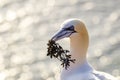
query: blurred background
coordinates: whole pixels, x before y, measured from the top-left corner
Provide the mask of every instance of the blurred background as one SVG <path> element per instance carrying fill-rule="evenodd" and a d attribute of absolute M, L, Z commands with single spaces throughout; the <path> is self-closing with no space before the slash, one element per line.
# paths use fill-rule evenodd
<path fill-rule="evenodd" d="M 60 62 L 56 60 L 53 60 L 48 57 L 46 57 L 47 51 L 47 43 L 48 41 L 56 31 L 60 28 L 60 24 L 65 20 L 71 18 L 78 18 L 85 22 L 86 25 L 90 36 L 90 43 L 88 53 L 88 58 L 90 63 L 98 70 L 104 71 L 113 75 L 116 77 L 120 77 L 120 0 L 0 0 L 0 80 L 58 80 L 59 75 L 61 71 Z M 68 39 L 63 39 L 65 40 L 60 41 L 60 43 L 65 49 L 69 49 L 69 43 Z"/>

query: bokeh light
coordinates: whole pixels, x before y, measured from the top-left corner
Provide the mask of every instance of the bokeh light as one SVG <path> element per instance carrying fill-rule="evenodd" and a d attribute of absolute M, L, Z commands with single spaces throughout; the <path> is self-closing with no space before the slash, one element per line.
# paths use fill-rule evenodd
<path fill-rule="evenodd" d="M 47 49 L 47 43 L 48 41 L 55 32 L 60 28 L 60 24 L 65 20 L 71 18 L 78 18 L 84 21 L 85 22 L 89 32 L 90 38 L 90 43 L 88 53 L 88 57 L 89 61 L 95 68 L 95 69 L 107 72 L 115 76 L 120 78 L 120 57 L 119 59 L 120 53 L 120 36 L 119 38 L 120 30 L 119 24 L 120 22 L 120 2 L 119 0 L 115 1 L 111 0 L 91 0 L 93 1 L 85 0 L 68 0 L 70 1 L 62 0 L 1 0 L 0 3 L 0 80 L 60 80 L 59 78 L 61 70 L 60 63 L 55 60 L 51 60 L 50 58 L 46 57 Z M 59 43 L 64 47 L 64 48 L 69 49 L 69 39 L 64 39 L 64 40 Z"/>

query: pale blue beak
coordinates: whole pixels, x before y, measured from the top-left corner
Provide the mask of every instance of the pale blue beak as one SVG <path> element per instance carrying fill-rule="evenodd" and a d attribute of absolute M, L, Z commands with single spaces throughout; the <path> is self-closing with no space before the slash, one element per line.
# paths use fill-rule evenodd
<path fill-rule="evenodd" d="M 64 38 L 69 37 L 72 33 L 77 32 L 73 30 L 69 30 L 62 28 L 64 29 L 62 29 L 55 34 L 52 38 L 51 40 L 56 41 L 57 41 Z"/>

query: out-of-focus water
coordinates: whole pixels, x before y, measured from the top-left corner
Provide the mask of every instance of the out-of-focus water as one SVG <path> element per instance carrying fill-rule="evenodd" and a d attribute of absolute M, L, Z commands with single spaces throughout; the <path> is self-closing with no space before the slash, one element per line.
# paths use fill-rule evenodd
<path fill-rule="evenodd" d="M 84 21 L 86 25 L 89 32 L 90 38 L 90 43 L 88 53 L 88 57 L 89 61 L 95 68 L 95 69 L 107 72 L 119 78 L 120 74 L 120 1 L 118 0 L 63 0 L 1 0 L 0 3 L 0 80 L 57 80 L 54 78 L 58 78 L 58 77 L 60 73 L 60 63 L 56 60 L 52 60 L 47 57 L 46 58 L 47 49 L 47 45 L 46 47 L 47 42 L 56 31 L 60 28 L 60 24 L 65 20 L 71 18 L 78 18 Z M 68 49 L 69 47 L 69 43 L 66 39 L 60 42 L 60 43 L 63 47 Z"/>

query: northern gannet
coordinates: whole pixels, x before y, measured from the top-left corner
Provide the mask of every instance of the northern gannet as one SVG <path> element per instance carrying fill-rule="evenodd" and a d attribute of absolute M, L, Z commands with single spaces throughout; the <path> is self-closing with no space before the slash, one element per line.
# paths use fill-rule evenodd
<path fill-rule="evenodd" d="M 61 26 L 61 28 L 52 38 L 52 40 L 57 41 L 67 37 L 71 38 L 70 39 L 70 53 L 72 58 L 77 60 L 74 62 L 76 63 L 71 63 L 70 67 L 66 70 L 67 69 L 63 69 L 61 73 L 61 80 L 117 80 L 116 78 L 109 74 L 104 72 L 97 71 L 92 67 L 91 66 L 88 62 L 86 57 L 87 55 L 87 51 L 89 43 L 89 36 L 85 25 L 81 20 L 77 19 L 70 19 L 66 20 Z"/>

